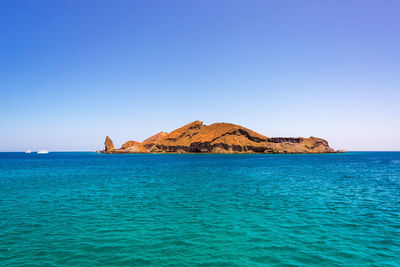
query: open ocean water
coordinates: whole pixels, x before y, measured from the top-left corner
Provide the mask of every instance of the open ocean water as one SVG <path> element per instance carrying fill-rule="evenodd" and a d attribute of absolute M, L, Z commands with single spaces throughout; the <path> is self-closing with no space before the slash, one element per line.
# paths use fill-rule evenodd
<path fill-rule="evenodd" d="M 353 152 L 344 154 L 300 155 L 255 155 L 168 154 L 106 155 L 91 153 L 52 153 L 44 155 L 17 153 L 0 153 L 0 266 L 9 266 L 234 266 L 314 265 L 331 266 L 400 266 L 400 152 Z"/>

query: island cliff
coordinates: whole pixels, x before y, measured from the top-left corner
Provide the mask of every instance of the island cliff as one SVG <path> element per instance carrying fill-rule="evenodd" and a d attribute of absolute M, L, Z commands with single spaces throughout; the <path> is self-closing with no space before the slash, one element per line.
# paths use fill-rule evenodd
<path fill-rule="evenodd" d="M 124 153 L 267 153 L 272 154 L 315 153 L 335 153 L 336 151 L 330 148 L 326 140 L 314 137 L 305 138 L 301 137 L 267 137 L 244 127 L 238 125 L 227 123 L 215 123 L 208 126 L 199 121 L 194 121 L 170 133 L 162 132 L 148 138 L 141 143 L 134 141 L 128 141 L 119 149 L 114 149 L 111 139 L 107 135 L 105 143 L 105 150 L 101 151 L 103 153 L 126 154 Z"/>

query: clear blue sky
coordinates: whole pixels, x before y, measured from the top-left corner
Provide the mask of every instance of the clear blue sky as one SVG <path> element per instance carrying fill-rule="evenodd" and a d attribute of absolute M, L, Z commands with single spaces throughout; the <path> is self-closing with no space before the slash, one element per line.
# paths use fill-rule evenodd
<path fill-rule="evenodd" d="M 11 0 L 0 2 L 0 151 L 21 151 L 26 149 L 73 150 L 93 150 L 102 148 L 105 135 L 110 135 L 117 146 L 130 139 L 140 141 L 161 130 L 168 132 L 191 121 L 200 120 L 207 124 L 215 122 L 232 122 L 249 128 L 268 136 L 317 136 L 327 139 L 334 148 L 352 150 L 400 150 L 400 1 L 185 1 L 33 1 Z"/>

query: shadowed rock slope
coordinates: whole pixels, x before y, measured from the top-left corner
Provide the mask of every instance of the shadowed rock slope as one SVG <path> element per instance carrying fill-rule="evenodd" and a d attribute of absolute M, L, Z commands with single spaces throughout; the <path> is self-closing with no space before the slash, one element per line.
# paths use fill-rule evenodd
<path fill-rule="evenodd" d="M 238 125 L 227 123 L 215 123 L 208 126 L 199 121 L 194 121 L 170 133 L 161 132 L 145 140 L 141 143 L 133 141 L 129 141 L 124 144 L 121 149 L 115 149 L 111 150 L 107 148 L 102 153 L 274 153 L 281 154 L 304 153 L 335 153 L 336 151 L 330 148 L 326 140 L 314 137 L 307 138 L 299 137 L 295 138 L 289 137 L 276 137 L 270 138 Z"/>

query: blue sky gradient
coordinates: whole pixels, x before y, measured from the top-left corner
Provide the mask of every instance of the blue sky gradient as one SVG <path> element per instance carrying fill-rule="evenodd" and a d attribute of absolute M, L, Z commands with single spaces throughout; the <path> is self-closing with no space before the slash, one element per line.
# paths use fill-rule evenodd
<path fill-rule="evenodd" d="M 0 151 L 16 151 L 44 149 L 64 151 L 102 149 L 105 135 L 110 135 L 118 147 L 126 140 L 141 140 L 162 130 L 169 132 L 196 119 L 208 124 L 215 122 L 232 122 L 254 130 L 267 136 L 317 136 L 327 139 L 333 148 L 352 150 L 400 150 L 400 29 L 400 1 L 128 1 L 18 1 L 0 2 L 0 126 Z"/>

